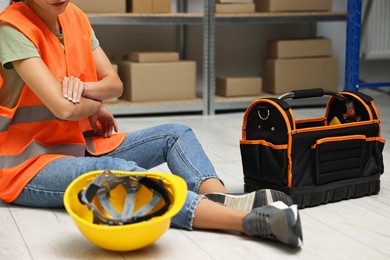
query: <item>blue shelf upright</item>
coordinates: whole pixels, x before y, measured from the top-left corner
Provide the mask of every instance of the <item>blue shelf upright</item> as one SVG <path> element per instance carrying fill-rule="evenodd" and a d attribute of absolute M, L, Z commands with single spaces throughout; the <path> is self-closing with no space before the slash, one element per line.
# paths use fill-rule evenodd
<path fill-rule="evenodd" d="M 345 75 L 345 83 L 344 90 L 349 91 L 358 91 L 358 89 L 363 87 L 368 88 L 390 86 L 390 82 L 386 82 L 366 83 L 360 82 L 359 77 L 360 50 L 361 29 L 362 11 L 362 0 L 348 0 L 347 6 L 346 31 L 346 52 Z"/>

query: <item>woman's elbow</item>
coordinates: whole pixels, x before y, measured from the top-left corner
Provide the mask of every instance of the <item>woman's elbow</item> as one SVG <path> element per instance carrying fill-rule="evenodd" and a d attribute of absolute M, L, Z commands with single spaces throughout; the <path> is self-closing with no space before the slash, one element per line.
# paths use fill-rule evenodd
<path fill-rule="evenodd" d="M 67 100 L 64 99 L 64 101 L 57 105 L 52 111 L 52 112 L 58 119 L 66 121 L 72 121 L 81 119 L 80 116 L 82 110 L 81 104 L 76 104 L 72 103 Z"/>
<path fill-rule="evenodd" d="M 75 104 L 68 101 L 64 101 L 66 103 L 61 106 L 57 106 L 52 112 L 58 119 L 66 121 L 74 121 L 82 119 L 91 115 L 97 111 L 101 104 L 101 102 L 99 102 L 82 98 L 82 99 L 79 104 Z"/>
<path fill-rule="evenodd" d="M 74 120 L 74 113 L 73 109 L 60 109 L 62 110 L 53 111 L 53 112 L 55 116 L 56 117 L 61 120 L 68 121 Z"/>

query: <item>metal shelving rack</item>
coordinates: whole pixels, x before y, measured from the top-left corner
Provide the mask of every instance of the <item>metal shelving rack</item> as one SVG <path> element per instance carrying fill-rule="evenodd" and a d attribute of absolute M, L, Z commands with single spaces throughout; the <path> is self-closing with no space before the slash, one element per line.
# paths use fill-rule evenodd
<path fill-rule="evenodd" d="M 348 0 L 347 13 L 346 48 L 345 80 L 345 84 L 344 89 L 347 91 L 358 91 L 359 88 L 365 88 L 386 87 L 390 86 L 390 82 L 382 82 L 364 83 L 360 82 L 359 74 L 360 54 L 361 29 L 362 11 L 362 0 Z"/>
<path fill-rule="evenodd" d="M 230 24 L 269 24 L 282 23 L 286 24 L 291 23 L 311 23 L 337 21 L 345 21 L 346 17 L 346 12 L 342 11 L 334 12 L 302 12 L 270 13 L 236 14 L 215 14 L 215 0 L 206 1 L 209 6 L 207 10 L 209 13 L 209 20 L 213 21 L 214 26 Z M 244 109 L 249 106 L 252 101 L 258 97 L 250 97 L 228 98 L 219 97 L 215 95 L 215 69 L 210 67 L 209 78 L 214 80 L 209 80 L 208 92 L 210 98 L 208 104 L 208 108 L 209 114 L 214 114 L 216 110 Z M 209 28 L 209 47 L 212 49 L 207 53 L 212 57 L 208 57 L 209 63 L 209 67 L 214 66 L 215 50 L 215 28 Z M 301 105 L 307 106 L 314 105 L 318 105 L 319 100 L 312 98 L 304 101 L 300 100 Z M 294 100 L 288 100 L 293 105 L 298 102 Z M 306 104 L 302 104 L 303 101 Z"/>
<path fill-rule="evenodd" d="M 253 97 L 245 98 L 235 98 L 218 100 L 215 94 L 215 41 L 216 35 L 215 30 L 216 26 L 226 24 L 249 24 L 294 23 L 302 23 L 328 21 L 336 21 L 345 20 L 346 12 L 311 12 L 289 13 L 265 13 L 243 14 L 215 14 L 215 0 L 204 0 L 204 9 L 203 13 L 187 13 L 187 0 L 177 0 L 177 4 L 178 12 L 167 14 L 135 14 L 131 13 L 121 14 L 87 14 L 92 25 L 173 25 L 178 26 L 178 47 L 181 57 L 185 57 L 186 26 L 202 26 L 203 30 L 203 77 L 202 98 L 193 100 L 155 102 L 135 102 L 119 101 L 118 103 L 108 104 L 108 107 L 114 115 L 146 114 L 180 112 L 201 112 L 205 115 L 214 114 L 216 110 L 237 109 L 244 109 L 253 101 Z"/>
<path fill-rule="evenodd" d="M 136 14 L 132 13 L 116 14 L 87 14 L 92 25 L 118 25 L 122 26 L 137 25 L 145 25 L 178 26 L 177 42 L 178 50 L 181 57 L 185 57 L 185 49 L 184 44 L 186 36 L 185 26 L 190 25 L 203 26 L 204 22 L 204 14 L 186 13 L 187 5 L 187 0 L 177 0 L 178 13 L 160 14 Z M 200 112 L 204 114 L 208 113 L 207 106 L 208 95 L 203 94 L 203 97 L 189 100 L 152 102 L 132 102 L 121 100 L 115 103 L 108 103 L 107 105 L 111 112 L 115 115 L 146 114 L 172 113 L 181 112 Z M 203 93 L 207 93 L 207 84 L 204 84 Z M 204 60 L 204 68 L 207 64 Z"/>

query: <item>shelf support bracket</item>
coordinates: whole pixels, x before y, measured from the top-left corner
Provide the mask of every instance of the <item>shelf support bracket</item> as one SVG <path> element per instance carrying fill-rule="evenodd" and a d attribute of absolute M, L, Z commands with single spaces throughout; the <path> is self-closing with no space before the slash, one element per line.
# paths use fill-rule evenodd
<path fill-rule="evenodd" d="M 203 40 L 204 40 L 203 47 L 204 48 L 203 69 L 204 80 L 203 87 L 203 96 L 205 111 L 204 109 L 204 114 L 214 114 L 215 112 L 214 98 L 215 94 L 215 0 L 205 0 L 204 3 Z"/>

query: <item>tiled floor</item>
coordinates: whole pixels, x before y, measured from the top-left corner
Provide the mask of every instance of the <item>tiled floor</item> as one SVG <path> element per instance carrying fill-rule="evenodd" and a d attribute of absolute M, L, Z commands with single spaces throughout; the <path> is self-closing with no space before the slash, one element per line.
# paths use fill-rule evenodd
<path fill-rule="evenodd" d="M 172 259 L 278 259 L 374 259 L 390 259 L 390 185 L 389 168 L 390 150 L 387 144 L 384 151 L 385 172 L 381 177 L 381 189 L 378 195 L 343 201 L 306 209 L 300 211 L 303 228 L 304 244 L 301 249 L 293 249 L 280 244 L 230 233 L 199 231 L 186 231 L 170 229 L 154 244 L 144 249 L 133 252 L 120 253 L 105 251 L 93 245 L 82 236 L 65 210 L 47 210 L 26 208 L 9 205 L 0 202 L 0 259 Z M 120 118 L 118 121 L 121 131 L 129 131 L 162 123 L 172 122 L 185 124 L 192 127 L 210 158 L 229 189 L 239 192 L 243 190 L 243 179 L 238 142 L 241 137 L 242 112 L 209 116 L 176 116 L 164 117 Z M 373 96 L 381 115 L 382 135 L 385 139 L 390 139 L 390 94 L 371 90 L 361 90 Z M 293 109 L 297 118 L 308 118 L 322 115 L 325 108 Z M 167 171 L 165 164 L 157 169 Z"/>

